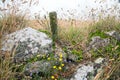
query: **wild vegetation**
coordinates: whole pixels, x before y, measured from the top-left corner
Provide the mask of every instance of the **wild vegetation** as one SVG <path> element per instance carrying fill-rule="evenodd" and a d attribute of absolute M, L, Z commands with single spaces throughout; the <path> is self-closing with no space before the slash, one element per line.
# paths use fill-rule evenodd
<path fill-rule="evenodd" d="M 85 60 L 83 54 L 82 55 L 83 49 L 85 49 L 90 41 L 91 37 L 95 36 L 99 36 L 103 38 L 109 37 L 105 34 L 105 32 L 113 30 L 120 32 L 120 24 L 119 19 L 118 19 L 113 16 L 107 16 L 105 19 L 104 16 L 100 16 L 100 19 L 95 22 L 82 22 L 86 24 L 84 25 L 80 25 L 78 24 L 74 25 L 77 21 L 78 20 L 69 19 L 71 20 L 66 20 L 66 22 L 60 23 L 61 21 L 62 20 L 58 19 L 58 36 L 59 40 L 55 43 L 58 44 L 59 44 L 66 53 L 69 49 L 74 55 L 75 53 L 78 57 L 79 56 L 78 62 L 84 61 Z M 111 37 L 111 39 L 110 37 L 112 43 L 102 50 L 95 52 L 93 50 L 91 60 L 93 60 L 99 57 L 103 57 L 108 59 L 109 61 L 109 66 L 107 66 L 105 67 L 103 73 L 101 70 L 101 74 L 99 74 L 95 77 L 96 79 L 94 80 L 119 80 L 120 78 L 119 73 L 120 75 L 120 42 L 116 40 Z M 5 35 L 8 34 L 25 27 L 28 25 L 32 27 L 37 26 L 32 24 L 32 25 L 27 21 L 29 21 L 26 15 L 26 13 L 24 14 L 20 12 L 18 12 L 19 10 L 17 5 L 13 6 L 13 5 L 7 7 L 7 9 L 3 8 L 0 8 L 0 12 L 4 14 L 1 14 L 0 17 L 0 48 L 2 47 L 2 43 L 1 43 L 3 39 L 1 38 Z M 16 80 L 20 78 L 21 78 L 21 80 L 27 80 L 31 79 L 31 77 L 25 76 L 23 73 L 23 71 L 25 63 L 21 64 L 17 64 L 13 63 L 13 56 L 9 54 L 11 54 L 15 52 L 4 52 L 0 51 L 0 80 Z M 45 76 L 42 76 L 34 75 L 34 79 L 32 80 L 40 80 L 38 79 L 47 80 L 63 80 L 63 77 L 66 77 L 67 74 L 65 74 L 66 69 L 64 68 L 65 64 L 66 63 L 62 63 L 62 59 L 63 55 L 61 53 L 58 60 L 54 59 L 53 55 L 49 55 L 49 57 L 46 57 L 46 55 L 42 56 L 42 61 L 43 60 L 51 61 L 52 62 L 53 60 L 59 63 L 60 64 L 50 64 L 54 67 L 51 68 L 51 71 L 48 72 L 47 71 Z M 37 18 L 33 21 L 38 24 L 36 25 L 39 26 L 45 26 L 41 28 L 38 30 L 41 31 L 47 34 L 51 37 L 51 32 L 49 24 L 49 19 L 45 17 L 46 18 L 42 19 Z M 32 59 L 28 60 L 28 62 L 38 61 L 41 60 L 41 57 L 38 55 Z M 31 0 L 27 2 L 23 1 L 20 3 L 24 4 L 27 4 L 32 5 L 32 0 Z M 16 4 L 14 0 L 10 0 L 11 4 Z M 2 4 L 6 4 L 6 0 L 2 0 Z M 66 23 L 70 24 L 68 25 L 70 26 L 66 28 Z M 5 11 L 8 9 L 8 12 Z M 88 13 L 91 14 L 92 14 L 92 12 Z M 11 7 L 11 9 L 8 8 Z M 35 3 L 34 1 L 33 4 Z M 95 54 L 98 53 L 100 54 Z"/>

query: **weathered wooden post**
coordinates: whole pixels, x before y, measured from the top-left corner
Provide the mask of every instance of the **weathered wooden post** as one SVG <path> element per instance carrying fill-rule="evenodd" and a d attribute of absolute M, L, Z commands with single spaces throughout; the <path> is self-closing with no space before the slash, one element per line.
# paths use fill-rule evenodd
<path fill-rule="evenodd" d="M 49 13 L 50 23 L 51 29 L 53 42 L 53 46 L 55 46 L 55 42 L 57 41 L 58 37 L 58 33 L 57 26 L 58 28 L 57 21 L 57 13 L 55 12 L 51 12 Z"/>

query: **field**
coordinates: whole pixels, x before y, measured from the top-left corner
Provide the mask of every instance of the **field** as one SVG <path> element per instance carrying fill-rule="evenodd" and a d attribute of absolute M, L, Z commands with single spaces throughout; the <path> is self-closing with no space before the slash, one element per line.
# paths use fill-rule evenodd
<path fill-rule="evenodd" d="M 63 19 L 57 19 L 58 23 L 58 36 L 59 40 L 55 42 L 55 44 L 60 46 L 64 51 L 68 51 L 69 50 L 74 54 L 76 54 L 79 58 L 78 62 L 81 63 L 86 62 L 90 60 L 92 61 L 100 57 L 107 58 L 109 62 L 109 65 L 104 67 L 104 71 L 103 74 L 98 74 L 96 75 L 94 80 L 119 80 L 120 78 L 119 73 L 120 75 L 120 42 L 115 40 L 112 38 L 110 36 L 110 38 L 113 43 L 108 46 L 103 51 L 102 49 L 99 56 L 99 54 L 95 54 L 95 52 L 92 52 L 90 57 L 88 57 L 88 59 L 85 57 L 90 55 L 86 54 L 84 57 L 84 54 L 81 54 L 83 50 L 87 48 L 89 41 L 90 43 L 91 38 L 95 36 L 99 36 L 103 38 L 106 38 L 106 35 L 103 33 L 109 31 L 114 31 L 112 30 L 118 31 L 119 34 L 120 32 L 120 24 L 119 19 L 117 19 L 113 16 L 109 16 L 105 18 L 103 16 L 102 20 L 101 18 L 97 21 L 92 21 L 94 20 L 88 21 L 87 21 L 72 19 L 67 20 Z M 9 34 L 15 31 L 22 29 L 27 26 L 29 26 L 37 30 L 45 33 L 52 38 L 50 23 L 49 17 L 42 19 L 30 19 L 24 15 L 20 13 L 19 14 L 14 11 L 14 8 L 10 10 L 7 10 L 10 12 L 6 14 L 4 10 L 3 12 L 5 13 L 0 19 L 0 48 L 2 47 L 2 43 L 4 35 Z M 9 54 L 16 52 L 7 52 L 7 50 L 4 54 L 0 49 L 0 80 L 18 80 L 18 77 L 21 77 L 21 80 L 32 80 L 36 80 L 41 78 L 41 80 L 54 80 L 54 79 L 57 75 L 57 79 L 55 80 L 64 80 L 61 75 L 58 74 L 60 73 L 66 75 L 64 70 L 62 71 L 57 70 L 55 73 L 49 72 L 50 76 L 46 75 L 42 79 L 41 76 L 38 76 L 33 79 L 32 79 L 28 76 L 25 76 L 23 71 L 24 67 L 23 64 L 16 64 L 12 62 L 13 60 L 13 56 Z M 51 57 L 46 59 L 46 60 L 52 58 L 53 58 L 53 56 L 49 56 Z M 63 62 L 62 64 L 61 62 L 60 65 L 64 66 Z M 3 4 L 5 4 L 4 1 L 5 0 L 3 0 Z M 53 70 L 56 68 L 53 65 L 54 69 L 51 70 Z M 117 42 L 115 44 L 114 40 L 115 41 Z M 57 69 L 61 69 L 60 67 Z M 36 60 L 36 57 L 35 59 L 32 60 Z M 32 61 L 31 59 L 30 63 Z"/>

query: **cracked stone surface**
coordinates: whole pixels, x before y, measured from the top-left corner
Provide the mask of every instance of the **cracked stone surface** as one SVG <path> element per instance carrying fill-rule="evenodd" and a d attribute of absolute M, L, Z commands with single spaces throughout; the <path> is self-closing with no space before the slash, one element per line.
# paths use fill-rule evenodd
<path fill-rule="evenodd" d="M 69 80 L 94 80 L 95 75 L 101 70 L 104 65 L 105 67 L 105 63 L 107 66 L 105 59 L 103 58 L 99 58 L 97 59 L 93 62 L 91 62 L 87 64 L 80 64 L 78 67 L 78 68 L 74 74 L 74 76 Z"/>
<path fill-rule="evenodd" d="M 120 41 L 120 33 L 116 31 L 110 31 L 105 33 L 110 36 L 111 36 L 117 40 Z"/>
<path fill-rule="evenodd" d="M 53 61 L 49 61 L 41 60 L 42 61 L 37 61 L 32 63 L 28 63 L 25 67 L 24 71 L 25 75 L 30 76 L 32 76 L 34 74 L 38 74 L 42 73 L 45 74 L 50 73 L 52 66 L 51 64 L 55 63 Z"/>
<path fill-rule="evenodd" d="M 14 48 L 16 53 L 15 56 L 15 61 L 17 62 L 22 61 L 26 61 L 28 59 L 33 57 L 38 54 L 47 54 L 51 52 L 52 50 L 52 40 L 44 33 L 38 31 L 29 27 L 25 28 L 21 30 L 17 31 L 5 36 L 4 41 L 2 43 L 2 51 L 10 51 L 10 52 L 14 50 Z"/>
<path fill-rule="evenodd" d="M 109 38 L 102 39 L 100 36 L 94 36 L 96 37 L 92 37 L 92 40 L 89 44 L 89 48 L 88 46 L 87 51 L 90 51 L 92 49 L 95 51 L 100 49 L 101 48 L 106 47 L 108 44 L 109 46 L 110 40 Z"/>

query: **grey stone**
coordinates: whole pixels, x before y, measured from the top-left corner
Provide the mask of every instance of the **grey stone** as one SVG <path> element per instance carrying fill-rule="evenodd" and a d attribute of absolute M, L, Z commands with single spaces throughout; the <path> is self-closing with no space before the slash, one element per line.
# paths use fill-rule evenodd
<path fill-rule="evenodd" d="M 94 79 L 97 74 L 97 72 L 98 74 L 101 69 L 102 71 L 102 68 L 106 65 L 108 64 L 105 64 L 106 62 L 104 58 L 99 58 L 97 59 L 93 62 L 91 62 L 84 64 L 79 64 L 77 67 L 76 71 L 72 77 L 71 76 L 70 80 L 94 80 Z"/>
<path fill-rule="evenodd" d="M 68 62 L 77 62 L 78 58 L 78 56 L 74 54 L 70 53 L 69 54 L 68 52 L 67 57 Z"/>
<path fill-rule="evenodd" d="M 33 57 L 39 54 L 39 55 L 43 54 L 42 55 L 50 53 L 52 50 L 52 40 L 44 33 L 38 31 L 29 27 L 28 26 L 27 28 L 20 30 L 5 36 L 4 41 L 2 43 L 2 50 L 4 51 L 8 51 L 13 52 L 14 48 L 16 53 L 14 56 L 15 56 L 15 61 L 18 62 L 24 61 L 28 60 L 28 59 Z"/>
<path fill-rule="evenodd" d="M 58 59 L 59 59 L 60 55 L 62 55 L 63 60 L 65 60 L 67 56 L 67 55 L 62 49 L 59 45 L 56 44 L 55 48 L 54 52 L 55 50 L 55 54 L 54 57 Z"/>
<path fill-rule="evenodd" d="M 72 54 L 72 53 L 69 49 L 66 54 L 65 52 L 64 52 L 60 46 L 56 45 L 55 52 L 55 56 L 54 57 L 58 59 L 59 59 L 59 55 L 62 55 L 62 58 L 65 63 L 68 59 L 74 62 L 76 62 L 78 60 L 78 56 L 74 54 Z"/>
<path fill-rule="evenodd" d="M 102 57 L 99 58 L 94 61 L 96 64 L 99 64 L 103 63 L 104 59 L 105 58 L 100 58 Z"/>
<path fill-rule="evenodd" d="M 96 37 L 92 37 L 92 41 L 90 43 L 88 49 L 87 47 L 87 51 L 90 51 L 92 49 L 95 51 L 101 49 L 99 48 L 103 48 L 107 46 L 108 44 L 109 46 L 110 40 L 111 39 L 105 38 L 107 39 L 103 39 L 98 36 L 94 36 Z"/>
<path fill-rule="evenodd" d="M 110 36 L 111 36 L 119 41 L 120 41 L 120 33 L 116 31 L 110 31 L 105 33 Z"/>
<path fill-rule="evenodd" d="M 111 39 L 107 38 L 104 39 L 99 36 L 94 36 L 96 37 L 92 37 L 92 41 L 90 42 L 88 46 L 83 52 L 84 59 L 91 59 L 91 51 L 90 53 L 91 50 L 96 51 L 100 50 L 100 49 L 104 50 L 103 49 L 110 44 L 110 40 Z"/>
<path fill-rule="evenodd" d="M 31 63 L 29 63 L 25 66 L 24 71 L 25 75 L 30 76 L 32 76 L 34 74 L 42 73 L 43 75 L 51 73 L 52 68 L 52 64 L 54 64 L 54 62 L 50 61 L 40 60 L 42 61 L 38 61 Z"/>
<path fill-rule="evenodd" d="M 93 65 L 89 65 L 85 66 L 87 65 L 83 65 L 79 68 L 78 69 L 76 73 L 73 78 L 69 79 L 72 80 L 87 80 L 87 75 L 88 73 L 93 71 L 94 69 L 93 70 Z"/>

